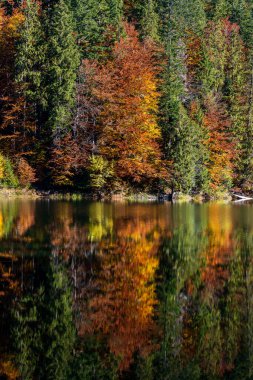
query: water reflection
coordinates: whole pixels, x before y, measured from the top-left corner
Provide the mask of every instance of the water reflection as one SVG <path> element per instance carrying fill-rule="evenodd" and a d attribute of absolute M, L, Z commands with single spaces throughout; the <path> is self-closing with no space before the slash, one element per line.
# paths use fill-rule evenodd
<path fill-rule="evenodd" d="M 0 379 L 68 379 L 111 380 L 122 379 L 145 380 L 208 379 L 252 379 L 253 373 L 253 205 L 240 205 L 211 203 L 202 205 L 184 204 L 137 204 L 117 203 L 38 201 L 34 202 L 10 201 L 0 203 Z"/>

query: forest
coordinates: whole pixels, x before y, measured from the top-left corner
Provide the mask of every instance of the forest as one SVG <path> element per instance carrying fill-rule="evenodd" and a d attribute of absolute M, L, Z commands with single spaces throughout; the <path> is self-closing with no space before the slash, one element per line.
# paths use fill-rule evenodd
<path fill-rule="evenodd" d="M 1 0 L 0 14 L 0 186 L 8 188 L 32 187 L 60 189 L 76 189 L 86 192 L 113 194 L 127 192 L 202 194 L 213 196 L 231 191 L 252 192 L 253 185 L 253 0 L 39 0 Z"/>

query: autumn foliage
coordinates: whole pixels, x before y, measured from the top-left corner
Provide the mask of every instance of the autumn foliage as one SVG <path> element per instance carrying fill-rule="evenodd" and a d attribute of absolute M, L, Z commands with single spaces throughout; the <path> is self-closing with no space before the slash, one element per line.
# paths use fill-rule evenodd
<path fill-rule="evenodd" d="M 157 76 L 158 70 L 154 56 L 154 47 L 151 42 L 141 43 L 138 38 L 138 34 L 132 25 L 125 24 L 125 30 L 126 36 L 121 38 L 115 45 L 112 52 L 112 57 L 104 66 L 88 61 L 84 61 L 83 65 L 88 78 L 92 78 L 93 82 L 92 95 L 103 105 L 98 117 L 99 130 L 96 143 L 97 147 L 97 152 L 109 161 L 114 163 L 114 176 L 123 181 L 129 181 L 134 184 L 165 177 L 166 173 L 163 167 L 160 145 L 161 141 L 161 134 L 158 124 L 157 115 L 159 98 Z"/>
<path fill-rule="evenodd" d="M 136 1 L 72 1 L 4 0 L 0 8 L 0 128 L 0 150 L 14 169 L 14 176 L 20 176 L 17 164 L 21 156 L 36 172 L 38 185 L 42 187 L 74 187 L 100 195 L 137 192 L 166 193 L 170 192 L 201 193 L 208 196 L 237 189 L 252 189 L 253 116 L 252 31 L 253 19 L 248 2 L 233 4 L 233 15 L 229 0 L 207 3 L 202 0 L 193 0 L 190 8 L 186 0 L 171 3 L 158 0 Z M 198 107 L 196 114 L 191 109 L 195 103 Z M 21 179 L 20 186 L 24 186 L 25 180 Z"/>
<path fill-rule="evenodd" d="M 85 148 L 79 139 L 74 138 L 70 133 L 59 139 L 55 140 L 54 144 L 51 150 L 51 158 L 49 162 L 49 168 L 51 172 L 51 176 L 54 184 L 58 186 L 69 185 L 73 184 L 72 180 L 74 175 L 83 167 L 85 166 L 87 157 Z"/>
<path fill-rule="evenodd" d="M 236 153 L 234 144 L 229 129 L 230 123 L 228 118 L 217 99 L 209 97 L 206 102 L 207 111 L 202 123 L 207 132 L 207 139 L 203 143 L 207 145 L 209 153 L 209 159 L 207 165 L 210 177 L 211 186 L 214 191 L 220 189 L 225 189 L 230 186 L 232 181 L 233 169 L 233 160 Z"/>
<path fill-rule="evenodd" d="M 156 329 L 155 323 L 153 319 L 156 302 L 154 279 L 158 264 L 157 253 L 160 235 L 155 230 L 154 226 L 141 221 L 138 225 L 127 223 L 125 231 L 120 227 L 117 232 L 117 238 L 114 244 L 104 240 L 99 246 L 99 257 L 101 268 L 92 285 L 93 289 L 98 289 L 90 297 L 88 305 L 83 314 L 79 331 L 81 335 L 101 333 L 108 338 L 109 347 L 116 357 L 120 358 L 120 369 L 125 370 L 129 368 L 135 352 L 139 352 L 144 357 L 154 350 L 155 346 L 150 340 Z M 148 240 L 148 234 L 152 235 L 154 240 Z"/>
<path fill-rule="evenodd" d="M 26 187 L 30 185 L 36 181 L 36 176 L 35 171 L 28 163 L 24 158 L 20 158 L 17 165 L 17 172 L 18 174 L 19 182 L 22 186 Z"/>

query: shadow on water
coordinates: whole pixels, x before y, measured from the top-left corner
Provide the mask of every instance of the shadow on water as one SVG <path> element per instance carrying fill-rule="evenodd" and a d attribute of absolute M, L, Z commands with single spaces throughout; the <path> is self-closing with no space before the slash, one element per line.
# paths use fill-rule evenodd
<path fill-rule="evenodd" d="M 7 201 L 0 203 L 0 379 L 109 380 L 118 380 L 253 379 L 253 204 L 212 204 L 130 203 L 37 201 Z"/>

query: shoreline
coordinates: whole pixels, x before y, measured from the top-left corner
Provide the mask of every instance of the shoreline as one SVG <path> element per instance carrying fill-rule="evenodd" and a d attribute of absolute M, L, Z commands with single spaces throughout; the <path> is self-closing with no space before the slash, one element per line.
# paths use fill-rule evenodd
<path fill-rule="evenodd" d="M 232 194 L 226 193 L 220 193 L 212 197 L 199 194 L 190 195 L 178 193 L 175 193 L 173 196 L 164 194 L 158 195 L 140 192 L 127 195 L 123 193 L 100 196 L 95 196 L 89 193 L 79 192 L 74 192 L 51 190 L 23 189 L 12 189 L 2 188 L 0 191 L 0 200 L 20 199 L 25 200 L 35 200 L 37 199 L 52 200 L 79 201 L 77 200 L 109 201 L 122 202 L 126 201 L 131 202 L 149 202 L 166 201 L 174 203 L 188 203 L 192 202 L 197 203 L 203 203 L 211 201 L 218 201 L 231 202 L 233 198 Z"/>

